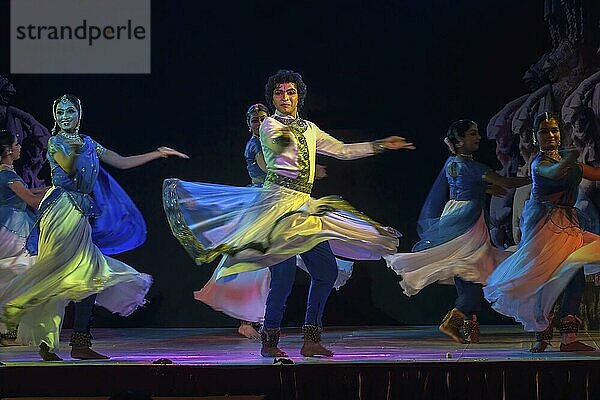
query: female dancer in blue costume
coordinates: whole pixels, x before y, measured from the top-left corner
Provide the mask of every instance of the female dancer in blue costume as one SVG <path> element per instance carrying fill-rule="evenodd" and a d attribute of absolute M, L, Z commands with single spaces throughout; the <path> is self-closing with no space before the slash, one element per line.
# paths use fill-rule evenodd
<path fill-rule="evenodd" d="M 124 192 L 99 166 L 100 160 L 120 169 L 132 168 L 162 157 L 175 156 L 188 157 L 172 149 L 163 146 L 152 152 L 135 156 L 123 157 L 99 144 L 88 136 L 79 133 L 82 110 L 80 100 L 72 95 L 65 95 L 54 101 L 52 110 L 55 120 L 54 134 L 49 140 L 47 157 L 50 164 L 53 185 L 42 200 L 39 213 L 39 252 L 34 266 L 15 278 L 0 296 L 1 319 L 10 328 L 19 323 L 18 338 L 25 343 L 39 346 L 43 360 L 61 360 L 56 353 L 64 308 L 69 301 L 80 301 L 75 308 L 74 334 L 71 339 L 71 357 L 76 358 L 108 358 L 90 349 L 91 341 L 89 326 L 94 302 L 116 313 L 127 316 L 143 303 L 145 295 L 151 284 L 151 276 L 138 272 L 126 264 L 104 255 L 100 248 L 112 254 L 135 247 L 143 242 L 145 235 L 145 226 L 141 216 Z M 93 227 L 87 220 L 94 216 Z"/>
<path fill-rule="evenodd" d="M 286 302 L 293 284 L 296 267 L 296 255 L 301 255 L 311 276 L 311 281 L 304 329 L 304 344 L 300 354 L 305 356 L 334 355 L 320 344 L 323 309 L 338 274 L 334 254 L 351 259 L 378 259 L 395 251 L 398 241 L 398 233 L 375 222 L 339 198 L 331 196 L 313 200 L 310 195 L 314 178 L 316 153 L 349 160 L 369 156 L 386 149 L 415 148 L 401 137 L 391 137 L 372 143 L 345 144 L 326 134 L 314 124 L 299 117 L 298 112 L 306 94 L 306 87 L 300 75 L 292 71 L 280 71 L 268 79 L 265 92 L 267 101 L 275 107 L 276 113 L 264 121 L 260 127 L 260 138 L 267 169 L 267 178 L 263 187 L 240 187 L 184 182 L 173 178 L 164 182 L 164 205 L 173 233 L 198 264 L 210 262 L 222 256 L 215 277 L 222 282 L 233 281 L 266 268 L 270 268 L 271 278 L 265 309 L 261 355 L 268 357 L 280 357 L 286 354 L 278 348 L 280 326 Z M 263 289 L 257 288 L 253 295 Z"/>
<path fill-rule="evenodd" d="M 446 162 L 422 210 L 419 223 L 421 240 L 413 248 L 414 253 L 400 253 L 385 257 L 389 266 L 403 278 L 400 284 L 408 296 L 414 295 L 432 282 L 453 280 L 458 294 L 454 308 L 447 313 L 439 327 L 440 331 L 459 343 L 479 341 L 479 326 L 477 318 L 482 296 L 482 286 L 491 272 L 509 253 L 496 248 L 491 244 L 483 210 L 486 191 L 502 192 L 504 188 L 518 187 L 529 183 L 529 178 L 509 178 L 501 176 L 485 165 L 473 160 L 473 153 L 479 149 L 480 137 L 477 124 L 470 120 L 458 120 L 451 125 L 444 140 L 453 155 Z M 446 186 L 450 187 L 450 197 L 438 218 L 442 198 L 446 198 Z M 459 330 L 464 327 L 464 337 Z"/>
<path fill-rule="evenodd" d="M 266 167 L 259 136 L 259 128 L 261 124 L 269 115 L 268 107 L 264 104 L 258 103 L 249 107 L 246 113 L 246 121 L 251 134 L 251 136 L 247 143 L 244 154 L 247 166 L 247 170 L 253 186 L 263 186 L 266 176 Z"/>
<path fill-rule="evenodd" d="M 582 178 L 594 181 L 600 180 L 600 169 L 577 162 L 578 153 L 574 148 L 560 149 L 560 130 L 558 117 L 547 112 L 537 116 L 534 122 L 534 139 L 540 150 L 531 167 L 533 183 L 530 199 L 526 202 L 521 221 L 522 238 L 517 251 L 498 266 L 488 279 L 488 285 L 484 290 L 485 296 L 495 310 L 505 315 L 513 317 L 527 330 L 536 332 L 536 339 L 531 348 L 531 352 L 543 352 L 551 342 L 554 303 L 563 292 L 560 313 L 561 351 L 589 351 L 595 349 L 577 340 L 576 335 L 581 321 L 578 314 L 585 281 L 584 273 L 597 273 L 600 269 L 600 236 L 585 231 L 578 210 L 574 207 Z"/>
<path fill-rule="evenodd" d="M 30 266 L 34 259 L 25 248 L 25 243 L 34 225 L 34 215 L 27 207 L 36 210 L 47 188 L 29 189 L 23 180 L 14 170 L 13 161 L 20 159 L 21 147 L 14 135 L 6 131 L 0 131 L 0 292 L 4 291 L 4 286 Z M 16 329 L 7 332 L 4 326 L 0 326 L 0 344 L 7 346 L 20 344 L 16 341 L 17 333 Z"/>

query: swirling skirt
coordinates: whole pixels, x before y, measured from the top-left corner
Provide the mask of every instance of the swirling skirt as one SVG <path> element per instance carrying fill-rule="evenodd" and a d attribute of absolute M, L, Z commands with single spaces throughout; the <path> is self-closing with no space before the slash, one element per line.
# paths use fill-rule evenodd
<path fill-rule="evenodd" d="M 600 272 L 600 236 L 582 230 L 573 224 L 573 215 L 564 208 L 554 208 L 546 218 L 540 218 L 527 237 L 520 245 L 517 251 L 496 268 L 494 272 L 488 279 L 488 286 L 484 288 L 485 296 L 495 310 L 505 315 L 513 317 L 529 331 L 542 331 L 549 325 L 548 317 L 553 308 L 555 302 L 575 273 L 581 268 L 585 268 L 586 275 Z"/>
<path fill-rule="evenodd" d="M 1 319 L 11 330 L 19 323 L 18 340 L 36 346 L 44 342 L 52 349 L 59 348 L 59 334 L 65 307 L 69 301 L 79 301 L 93 294 L 98 293 L 96 303 L 119 315 L 127 315 L 145 303 L 145 296 L 151 284 L 152 280 L 150 276 L 138 272 L 120 261 L 104 256 L 92 242 L 92 231 L 87 219 L 76 208 L 70 200 L 67 193 L 63 193 L 46 210 L 41 217 L 40 222 L 39 252 L 35 264 L 10 282 L 8 286 L 0 295 Z"/>
<path fill-rule="evenodd" d="M 426 249 L 411 253 L 399 253 L 385 257 L 389 267 L 402 277 L 400 284 L 407 296 L 416 295 L 421 289 L 434 282 L 447 283 L 457 276 L 467 281 L 485 284 L 487 278 L 497 265 L 511 253 L 496 248 L 491 244 L 487 226 L 482 212 L 476 222 L 463 233 L 445 242 Z M 440 221 L 446 216 L 462 212 L 462 208 L 470 207 L 469 201 L 459 201 L 451 200 L 446 205 Z M 438 229 L 452 229 L 452 227 L 443 228 L 443 223 Z M 447 232 L 441 232 L 440 236 L 445 236 Z"/>
<path fill-rule="evenodd" d="M 237 318 L 253 321 L 263 318 L 265 300 L 268 292 L 269 276 L 268 267 L 307 251 L 322 241 L 328 241 L 336 257 L 352 260 L 375 260 L 395 252 L 400 234 L 391 228 L 386 228 L 356 210 L 341 198 L 331 196 L 315 200 L 307 194 L 276 185 L 263 188 L 257 187 L 236 187 L 212 184 L 187 182 L 168 178 L 163 186 L 163 204 L 174 235 L 198 264 L 207 263 L 221 257 L 220 263 L 208 284 L 196 294 L 196 298 L 219 310 Z M 339 260 L 338 265 L 338 287 L 349 277 L 350 263 Z"/>

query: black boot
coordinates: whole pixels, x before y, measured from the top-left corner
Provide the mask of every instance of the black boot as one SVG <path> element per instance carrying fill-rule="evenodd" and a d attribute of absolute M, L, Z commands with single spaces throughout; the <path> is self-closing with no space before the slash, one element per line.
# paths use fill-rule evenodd
<path fill-rule="evenodd" d="M 110 357 L 99 353 L 91 349 L 92 343 L 91 341 L 92 337 L 90 333 L 84 332 L 76 332 L 74 331 L 71 336 L 70 345 L 72 347 L 71 352 L 71 357 L 77 359 L 88 360 L 109 359 Z"/>
<path fill-rule="evenodd" d="M 260 332 L 262 341 L 261 354 L 264 357 L 289 357 L 285 352 L 278 348 L 278 345 L 280 337 L 280 329 L 271 329 L 263 327 Z"/>
<path fill-rule="evenodd" d="M 305 325 L 302 327 L 304 342 L 300 352 L 304 357 L 333 357 L 334 353 L 330 350 L 324 347 L 321 343 L 321 336 L 322 328 L 318 326 L 314 325 Z"/>
<path fill-rule="evenodd" d="M 39 347 L 39 352 L 38 352 L 41 357 L 43 361 L 62 361 L 63 359 L 53 352 L 51 352 L 49 347 L 46 343 L 42 342 Z"/>

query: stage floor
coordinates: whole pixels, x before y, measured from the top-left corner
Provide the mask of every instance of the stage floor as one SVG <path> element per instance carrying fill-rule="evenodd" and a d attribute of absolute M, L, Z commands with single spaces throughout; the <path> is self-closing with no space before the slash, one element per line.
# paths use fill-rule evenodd
<path fill-rule="evenodd" d="M 291 356 L 294 365 L 273 365 L 273 359 L 259 356 L 260 343 L 240 337 L 235 328 L 209 329 L 93 329 L 95 350 L 111 356 L 111 360 L 83 361 L 69 359 L 68 329 L 62 334 L 63 346 L 58 353 L 66 360 L 61 362 L 40 362 L 34 349 L 23 347 L 0 347 L 0 398 L 15 397 L 39 397 L 110 396 L 130 389 L 157 397 L 186 397 L 247 395 L 268 399 L 416 399 L 424 398 L 473 399 L 557 399 L 600 398 L 600 351 L 581 353 L 560 353 L 558 336 L 546 353 L 534 354 L 529 352 L 532 335 L 524 332 L 517 326 L 482 326 L 481 344 L 456 344 L 441 334 L 432 326 L 403 327 L 361 327 L 327 328 L 322 341 L 336 353 L 331 359 L 304 358 L 298 353 L 302 343 L 300 330 L 296 328 L 285 329 L 279 346 Z M 600 331 L 580 333 L 583 342 L 600 347 Z M 169 359 L 173 364 L 153 363 L 160 359 Z"/>
<path fill-rule="evenodd" d="M 480 344 L 457 344 L 440 334 L 435 326 L 376 327 L 328 328 L 323 334 L 323 342 L 336 353 L 332 359 L 303 358 L 299 353 L 302 342 L 300 330 L 294 328 L 284 329 L 279 347 L 287 352 L 294 363 L 403 363 L 426 362 L 493 362 L 534 360 L 539 361 L 550 360 L 555 361 L 600 360 L 600 351 L 581 353 L 562 353 L 558 351 L 559 339 L 557 333 L 553 343 L 555 347 L 550 347 L 543 353 L 534 354 L 528 351 L 533 335 L 523 332 L 518 326 L 483 326 Z M 252 365 L 273 364 L 273 359 L 259 357 L 260 343 L 240 336 L 235 328 L 168 328 L 104 329 L 93 329 L 95 350 L 111 356 L 111 360 L 93 361 L 70 360 L 68 341 L 70 330 L 63 331 L 61 348 L 58 352 L 66 361 L 55 363 L 42 363 L 34 350 L 26 347 L 0 347 L 0 361 L 9 366 L 73 364 L 151 363 L 161 358 L 166 358 L 177 364 L 202 365 Z M 600 348 L 600 331 L 580 332 L 581 341 Z"/>

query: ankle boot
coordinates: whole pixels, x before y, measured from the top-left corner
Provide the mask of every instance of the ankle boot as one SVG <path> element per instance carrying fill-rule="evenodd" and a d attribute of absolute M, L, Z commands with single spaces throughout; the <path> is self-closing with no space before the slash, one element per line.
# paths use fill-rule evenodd
<path fill-rule="evenodd" d="M 99 353 L 91 349 L 92 343 L 91 341 L 92 337 L 90 333 L 84 332 L 76 332 L 74 331 L 71 336 L 70 342 L 71 350 L 71 357 L 77 359 L 90 360 L 105 359 L 109 359 L 110 357 Z"/>
<path fill-rule="evenodd" d="M 280 329 L 278 328 L 272 329 L 263 327 L 260 332 L 261 336 L 262 345 L 261 350 L 261 355 L 264 357 L 289 357 L 285 352 L 278 348 L 278 345 L 280 337 Z"/>
<path fill-rule="evenodd" d="M 571 315 L 567 315 L 560 320 L 559 328 L 561 335 L 560 351 L 565 352 L 590 351 L 595 351 L 596 348 L 583 343 L 577 340 L 577 333 L 582 321 L 577 316 Z"/>
<path fill-rule="evenodd" d="M 314 325 L 305 325 L 302 327 L 304 342 L 300 352 L 304 357 L 333 357 L 334 353 L 330 350 L 324 347 L 321 343 L 321 336 L 322 328 L 318 326 Z"/>
<path fill-rule="evenodd" d="M 439 331 L 445 334 L 454 340 L 455 342 L 465 344 L 463 343 L 467 343 L 460 332 L 460 328 L 462 327 L 465 316 L 461 311 L 456 308 L 454 308 L 447 313 L 444 317 L 439 327 Z"/>

